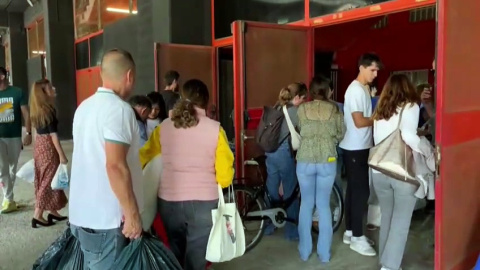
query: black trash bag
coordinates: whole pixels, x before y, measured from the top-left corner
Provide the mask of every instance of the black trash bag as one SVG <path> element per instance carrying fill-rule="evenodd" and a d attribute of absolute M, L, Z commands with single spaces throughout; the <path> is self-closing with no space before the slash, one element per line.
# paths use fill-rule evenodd
<path fill-rule="evenodd" d="M 172 252 L 157 238 L 147 233 L 144 233 L 141 238 L 132 241 L 122 252 L 112 268 L 116 270 L 129 270 L 133 269 L 144 270 L 182 270 L 182 268 Z"/>
<path fill-rule="evenodd" d="M 70 228 L 68 228 L 36 261 L 33 266 L 32 270 L 55 270 L 59 269 L 78 270 L 83 270 L 83 253 L 80 248 L 80 245 L 78 241 L 72 234 Z"/>

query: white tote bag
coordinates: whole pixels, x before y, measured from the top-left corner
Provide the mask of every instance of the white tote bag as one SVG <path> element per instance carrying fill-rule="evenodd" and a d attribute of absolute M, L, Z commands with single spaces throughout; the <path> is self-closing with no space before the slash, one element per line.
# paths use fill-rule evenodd
<path fill-rule="evenodd" d="M 34 163 L 34 159 L 31 159 L 26 163 L 17 171 L 16 175 L 17 177 L 22 179 L 29 183 L 34 183 L 35 173 L 34 168 L 35 170 Z"/>
<path fill-rule="evenodd" d="M 63 190 L 68 188 L 69 186 L 69 178 L 68 169 L 66 164 L 60 164 L 57 170 L 51 183 L 51 188 L 54 190 Z"/>
<path fill-rule="evenodd" d="M 162 155 L 157 155 L 144 167 L 143 172 L 143 180 L 144 204 L 143 210 L 140 212 L 142 222 L 142 226 L 145 231 L 148 231 L 151 227 L 155 218 L 157 211 L 158 190 L 162 172 L 163 168 Z"/>
<path fill-rule="evenodd" d="M 236 206 L 233 189 L 234 188 L 230 187 L 231 193 L 231 196 L 228 197 L 233 199 L 233 202 L 226 203 L 223 195 L 222 188 L 218 185 L 218 192 L 219 196 L 218 207 L 217 209 L 212 210 L 212 219 L 213 223 L 208 242 L 206 256 L 206 260 L 213 262 L 225 262 L 241 256 L 245 253 L 246 245 L 243 225 Z"/>
<path fill-rule="evenodd" d="M 290 133 L 291 137 L 291 141 L 292 149 L 294 150 L 298 150 L 300 146 L 301 142 L 301 136 L 295 129 L 288 113 L 287 107 L 285 106 L 283 106 L 283 112 L 285 116 Z"/>

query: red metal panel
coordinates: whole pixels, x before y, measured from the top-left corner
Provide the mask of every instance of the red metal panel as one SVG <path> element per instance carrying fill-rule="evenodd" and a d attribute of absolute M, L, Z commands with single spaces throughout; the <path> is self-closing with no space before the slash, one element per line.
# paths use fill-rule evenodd
<path fill-rule="evenodd" d="M 103 33 L 103 29 L 101 30 L 82 37 L 75 40 L 75 44 L 79 43 L 86 40 L 94 37 L 99 35 Z"/>
<path fill-rule="evenodd" d="M 229 36 L 231 37 L 222 38 L 222 39 L 213 40 L 213 43 L 212 43 L 214 47 L 223 47 L 232 46 L 233 44 L 233 36 Z"/>
<path fill-rule="evenodd" d="M 312 29 L 304 26 L 284 25 L 250 22 L 235 21 L 234 26 L 234 69 L 235 115 L 235 132 L 237 155 L 237 171 L 244 177 L 249 174 L 243 166 L 243 161 L 262 154 L 252 139 L 261 116 L 263 106 L 272 105 L 276 102 L 280 89 L 291 83 L 298 81 L 308 82 L 313 72 L 313 46 Z M 248 112 L 248 123 L 245 123 L 244 110 Z M 250 137 L 244 142 L 244 136 Z"/>
<path fill-rule="evenodd" d="M 180 74 L 180 83 L 181 83 L 194 78 L 202 80 L 207 86 L 211 95 L 211 104 L 216 104 L 216 95 L 213 71 L 214 71 L 215 55 L 213 47 L 207 46 L 186 45 L 178 44 L 157 44 L 156 54 L 157 64 L 157 81 L 159 90 L 162 90 L 165 86 L 162 79 L 165 73 L 169 70 L 177 70 Z"/>
<path fill-rule="evenodd" d="M 80 103 L 93 94 L 94 94 L 98 87 L 101 86 L 100 67 L 94 67 L 92 68 L 84 69 L 76 71 L 76 85 L 77 107 Z"/>
<path fill-rule="evenodd" d="M 367 18 L 379 16 L 397 12 L 404 11 L 416 8 L 434 5 L 436 2 L 436 0 L 397 0 L 374 5 L 364 7 L 322 16 L 313 18 L 310 18 L 310 25 L 315 27 L 319 27 L 329 25 L 343 23 L 345 22 L 359 20 Z"/>
<path fill-rule="evenodd" d="M 476 89 L 476 80 L 480 53 L 477 48 L 480 41 L 477 26 L 480 22 L 480 18 L 477 13 L 480 8 L 480 2 L 476 0 L 438 0 L 438 37 L 437 60 L 437 134 L 436 141 L 441 146 L 440 175 L 436 188 L 436 222 L 435 269 L 441 270 L 448 269 L 472 269 L 480 250 L 480 232 L 478 228 L 480 221 L 480 197 L 477 192 L 480 188 L 480 160 L 478 156 L 480 149 L 480 127 L 476 124 L 480 116 L 480 95 Z"/>

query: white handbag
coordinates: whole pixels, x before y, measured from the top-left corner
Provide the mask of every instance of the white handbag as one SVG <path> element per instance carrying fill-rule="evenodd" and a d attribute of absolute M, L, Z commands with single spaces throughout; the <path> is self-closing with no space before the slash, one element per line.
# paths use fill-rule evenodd
<path fill-rule="evenodd" d="M 297 150 L 300 148 L 301 140 L 301 136 L 295 129 L 288 113 L 287 107 L 285 106 L 283 106 L 283 112 L 285 116 L 290 133 L 291 137 L 291 142 L 292 148 L 293 150 Z"/>
<path fill-rule="evenodd" d="M 212 210 L 212 219 L 213 225 L 210 234 L 207 247 L 206 260 L 212 262 L 225 262 L 241 256 L 245 253 L 246 247 L 244 231 L 243 225 L 235 203 L 234 192 L 232 187 L 229 188 L 232 196 L 228 196 L 233 202 L 225 203 L 223 192 L 221 186 L 218 186 L 218 196 L 219 194 L 218 208 Z"/>

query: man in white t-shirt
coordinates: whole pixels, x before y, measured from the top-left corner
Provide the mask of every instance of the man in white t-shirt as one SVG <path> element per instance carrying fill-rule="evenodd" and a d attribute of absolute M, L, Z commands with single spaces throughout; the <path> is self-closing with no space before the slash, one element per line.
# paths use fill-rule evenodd
<path fill-rule="evenodd" d="M 368 86 L 376 77 L 381 65 L 380 59 L 376 54 L 368 53 L 361 56 L 358 63 L 359 71 L 357 79 L 352 82 L 347 89 L 345 94 L 344 109 L 344 116 L 346 128 L 346 133 L 344 138 L 339 145 L 343 150 L 344 162 L 347 174 L 346 209 L 345 217 L 346 221 L 346 231 L 343 238 L 343 242 L 350 245 L 351 249 L 365 256 L 375 256 L 377 252 L 372 248 L 373 242 L 363 235 L 363 219 L 367 208 L 367 204 L 370 192 L 369 185 L 369 168 L 368 164 L 369 150 L 373 145 L 372 130 L 373 121 L 371 120 L 372 110 L 372 102 Z"/>
<path fill-rule="evenodd" d="M 85 266 L 92 270 L 101 270 L 110 269 L 130 239 L 139 238 L 142 232 L 142 226 L 139 214 L 143 207 L 142 172 L 138 152 L 140 146 L 139 129 L 133 109 L 125 100 L 129 97 L 132 91 L 135 79 L 135 64 L 131 54 L 117 48 L 106 53 L 103 57 L 101 67 L 101 75 L 103 84 L 94 95 L 85 100 L 78 108 L 75 114 L 73 124 L 73 141 L 74 145 L 72 163 L 69 212 L 72 234 L 79 240 L 81 248 L 84 254 Z"/>

